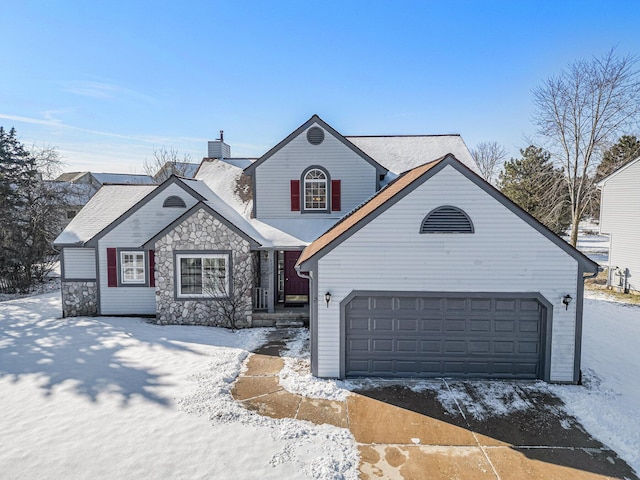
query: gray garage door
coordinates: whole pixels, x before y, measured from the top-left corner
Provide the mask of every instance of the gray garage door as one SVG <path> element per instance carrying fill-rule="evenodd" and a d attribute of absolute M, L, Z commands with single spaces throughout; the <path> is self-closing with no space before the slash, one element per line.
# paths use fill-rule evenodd
<path fill-rule="evenodd" d="M 424 295 L 410 296 L 356 296 L 347 304 L 345 312 L 345 376 L 416 377 L 433 377 L 444 376 L 478 378 L 507 378 L 530 379 L 542 378 L 544 307 L 534 298 L 503 298 L 499 296 L 472 295 L 465 297 Z"/>

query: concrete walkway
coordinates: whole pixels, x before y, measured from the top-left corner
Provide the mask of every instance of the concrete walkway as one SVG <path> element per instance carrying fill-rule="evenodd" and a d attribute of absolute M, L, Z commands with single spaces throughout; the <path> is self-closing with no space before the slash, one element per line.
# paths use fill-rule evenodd
<path fill-rule="evenodd" d="M 283 359 L 272 355 L 250 354 L 246 361 L 246 371 L 239 376 L 232 390 L 233 397 L 248 409 L 273 418 L 291 418 L 350 429 L 357 443 L 361 458 L 359 478 L 366 479 L 442 480 L 461 479 L 541 479 L 572 480 L 618 478 L 638 479 L 632 469 L 614 453 L 589 436 L 573 418 L 568 417 L 560 405 L 556 409 L 552 402 L 560 402 L 554 397 L 537 399 L 541 407 L 519 413 L 518 418 L 502 417 L 479 421 L 462 405 L 458 404 L 459 415 L 445 411 L 434 392 L 415 393 L 407 388 L 396 386 L 349 394 L 345 402 L 308 398 L 286 391 L 279 383 L 278 374 L 283 366 Z M 450 391 L 462 388 L 473 390 L 472 385 L 457 381 L 455 385 L 445 384 Z M 513 388 L 515 395 L 533 395 L 516 384 Z"/>

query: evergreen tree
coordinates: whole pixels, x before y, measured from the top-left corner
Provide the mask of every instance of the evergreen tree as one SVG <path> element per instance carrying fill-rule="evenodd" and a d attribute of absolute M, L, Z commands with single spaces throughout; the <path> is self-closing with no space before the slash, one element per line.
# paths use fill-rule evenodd
<path fill-rule="evenodd" d="M 640 141 L 635 135 L 624 135 L 615 144 L 605 151 L 602 160 L 598 166 L 595 176 L 596 183 L 601 180 L 625 164 L 639 157 L 640 157 Z"/>
<path fill-rule="evenodd" d="M 51 165 L 58 161 L 57 153 L 50 148 L 36 154 L 26 149 L 18 139 L 15 129 L 7 131 L 0 126 L 0 221 L 2 226 L 0 230 L 0 287 L 8 291 L 25 291 L 37 280 L 41 280 L 48 269 L 50 255 L 53 253 L 51 243 L 59 231 L 60 212 L 64 207 L 65 190 L 58 188 L 52 188 L 44 181 L 38 170 L 38 164 Z"/>
<path fill-rule="evenodd" d="M 523 158 L 517 159 L 512 159 L 504 163 L 503 170 L 499 176 L 499 189 L 509 198 L 557 234 L 563 232 L 570 224 L 570 214 L 568 198 L 562 170 L 553 166 L 550 154 L 541 148 L 532 145 L 520 151 Z"/>

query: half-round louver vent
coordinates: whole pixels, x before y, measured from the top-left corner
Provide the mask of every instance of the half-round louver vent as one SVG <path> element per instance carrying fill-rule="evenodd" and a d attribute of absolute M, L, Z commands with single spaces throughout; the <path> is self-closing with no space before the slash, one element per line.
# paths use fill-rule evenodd
<path fill-rule="evenodd" d="M 316 126 L 310 128 L 307 132 L 307 138 L 308 142 L 314 145 L 318 145 L 322 143 L 324 139 L 324 131 L 320 128 Z"/>
<path fill-rule="evenodd" d="M 464 211 L 456 207 L 450 206 L 442 206 L 433 210 L 426 216 L 421 225 L 420 234 L 439 233 L 474 233 L 474 229 L 472 221 Z"/>
<path fill-rule="evenodd" d="M 186 208 L 186 205 L 183 199 L 178 196 L 170 196 L 165 199 L 165 200 L 163 204 L 163 207 L 169 207 Z"/>

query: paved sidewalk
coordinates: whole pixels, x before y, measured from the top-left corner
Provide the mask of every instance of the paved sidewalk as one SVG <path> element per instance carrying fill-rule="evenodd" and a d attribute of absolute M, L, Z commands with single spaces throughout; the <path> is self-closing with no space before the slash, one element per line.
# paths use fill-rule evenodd
<path fill-rule="evenodd" d="M 585 479 L 638 479 L 633 470 L 612 451 L 589 436 L 577 422 L 564 411 L 561 401 L 544 390 L 523 387 L 515 381 L 512 385 L 514 398 L 525 396 L 535 407 L 509 415 L 476 420 L 472 411 L 455 400 L 464 392 L 481 405 L 483 400 L 474 391 L 474 382 L 443 382 L 458 407 L 458 413 L 446 412 L 436 390 L 417 393 L 398 385 L 351 393 L 345 402 L 308 398 L 286 391 L 279 383 L 278 375 L 284 364 L 277 347 L 269 351 L 267 346 L 266 354 L 250 354 L 246 361 L 246 371 L 239 376 L 232 390 L 233 397 L 248 409 L 272 418 L 291 418 L 350 429 L 357 443 L 361 457 L 360 474 L 361 479 L 447 480 L 456 479 L 491 479 L 495 480 L 538 479 L 578 480 Z"/>

